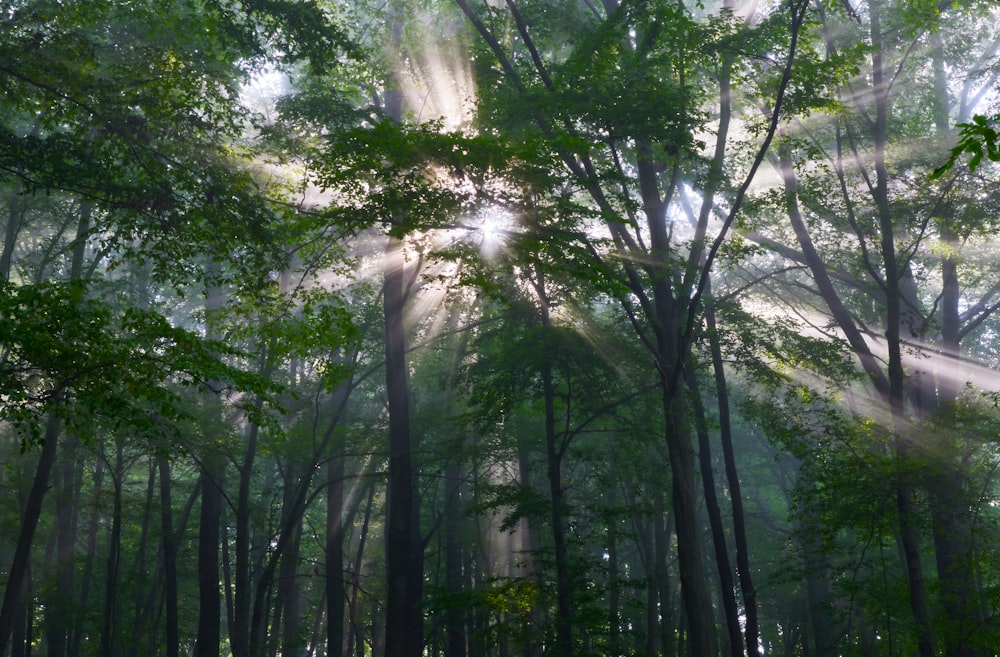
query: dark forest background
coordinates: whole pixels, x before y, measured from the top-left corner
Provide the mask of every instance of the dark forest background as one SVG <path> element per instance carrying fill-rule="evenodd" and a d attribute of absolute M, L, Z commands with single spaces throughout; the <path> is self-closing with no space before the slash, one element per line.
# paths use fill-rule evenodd
<path fill-rule="evenodd" d="M 988 0 L 106 0 L 0 1 L 0 583 L 0 656 L 324 657 L 849 656 L 987 657 L 1000 647 L 1000 389 L 998 97 L 1000 16 Z"/>

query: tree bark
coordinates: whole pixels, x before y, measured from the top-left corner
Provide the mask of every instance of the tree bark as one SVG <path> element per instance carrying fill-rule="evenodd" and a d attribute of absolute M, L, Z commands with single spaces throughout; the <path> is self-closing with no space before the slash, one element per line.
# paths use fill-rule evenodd
<path fill-rule="evenodd" d="M 403 243 L 398 238 L 390 236 L 386 250 L 383 293 L 385 330 L 387 404 L 389 419 L 389 467 L 386 560 L 387 580 L 385 657 L 419 657 L 423 649 L 423 636 L 421 607 L 423 567 L 423 547 L 419 532 L 419 509 L 416 491 L 410 431 L 410 399 L 404 317 L 406 293 Z"/>
<path fill-rule="evenodd" d="M 344 490 L 345 462 L 343 439 L 337 441 L 336 452 L 328 462 L 327 467 L 326 551 L 325 560 L 325 588 L 327 619 L 326 653 L 328 657 L 345 657 L 345 603 L 347 593 L 345 583 L 344 560 Z"/>
<path fill-rule="evenodd" d="M 164 596 L 166 611 L 164 640 L 167 657 L 179 657 L 179 625 L 178 610 L 179 606 L 176 556 L 177 550 L 172 517 L 172 484 L 169 460 L 165 454 L 159 454 L 156 459 L 160 477 L 161 532 L 162 556 L 164 572 Z"/>
<path fill-rule="evenodd" d="M 194 657 L 220 657 L 221 624 L 220 561 L 219 556 L 222 507 L 221 481 L 223 474 L 221 464 L 214 456 L 205 459 L 205 472 L 200 476 L 201 500 L 198 541 L 198 574 L 199 610 Z"/>
<path fill-rule="evenodd" d="M 250 504 L 252 472 L 256 455 L 259 426 L 255 423 L 250 423 L 247 432 L 247 441 L 239 471 L 239 480 L 235 513 L 235 528 L 233 588 L 233 618 L 230 642 L 233 657 L 250 657 L 250 634 L 252 589 L 250 543 Z"/>
<path fill-rule="evenodd" d="M 710 303 L 706 309 L 706 326 L 710 343 L 719 415 L 720 435 L 725 471 L 732 509 L 733 529 L 737 563 L 737 573 L 744 606 L 745 624 L 744 633 L 748 657 L 756 657 L 760 650 L 760 636 L 755 589 L 752 578 L 749 559 L 749 544 L 746 531 L 746 518 L 744 510 L 742 492 L 732 440 L 732 425 L 729 410 L 729 398 L 723 356 L 713 307 Z"/>
<path fill-rule="evenodd" d="M 900 267 L 897 261 L 894 227 L 888 192 L 889 176 L 886 160 L 886 150 L 889 138 L 888 129 L 888 82 L 885 78 L 882 47 L 881 17 L 882 5 L 881 0 L 870 0 L 870 31 L 872 43 L 872 76 L 875 105 L 874 137 L 874 163 L 876 178 L 873 193 L 879 224 L 886 299 L 885 335 L 888 353 L 888 400 L 896 442 L 895 448 L 901 471 L 897 478 L 896 496 L 900 527 L 900 538 L 903 548 L 910 595 L 910 604 L 918 629 L 918 644 L 921 657 L 935 657 L 935 642 L 932 636 L 926 587 L 920 553 L 919 536 L 914 525 L 916 513 L 913 502 L 914 493 L 905 474 L 910 458 L 909 438 L 905 434 L 906 419 L 904 412 L 905 376 L 902 357 L 901 331 L 903 314 Z"/>
<path fill-rule="evenodd" d="M 723 609 L 723 619 L 728 639 L 728 648 L 732 657 L 742 656 L 743 636 L 739 622 L 739 615 L 736 598 L 736 588 L 725 538 L 725 530 L 715 488 L 708 427 L 706 413 L 695 373 L 691 368 L 685 368 L 685 377 L 690 393 L 696 417 L 696 430 L 699 446 L 699 462 L 707 512 L 712 535 L 716 563 L 720 584 L 720 598 Z"/>
<path fill-rule="evenodd" d="M 118 616 L 118 582 L 121 575 L 121 548 L 122 502 L 122 483 L 124 476 L 124 441 L 120 439 L 116 441 L 115 462 L 112 474 L 113 495 L 111 527 L 108 542 L 108 553 L 106 561 L 105 590 L 100 641 L 98 653 L 110 657 L 117 655 L 119 651 L 119 643 L 117 638 Z"/>

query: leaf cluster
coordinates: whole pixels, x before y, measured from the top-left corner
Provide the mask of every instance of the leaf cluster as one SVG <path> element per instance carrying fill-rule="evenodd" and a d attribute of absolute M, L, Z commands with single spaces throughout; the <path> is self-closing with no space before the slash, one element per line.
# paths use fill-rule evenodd
<path fill-rule="evenodd" d="M 951 149 L 949 157 L 945 163 L 935 169 L 929 176 L 930 180 L 936 180 L 950 171 L 961 157 L 967 154 L 971 155 L 968 164 L 969 171 L 975 171 L 981 164 L 984 157 L 993 162 L 1000 161 L 1000 132 L 997 128 L 1000 123 L 1000 116 L 988 117 L 981 115 L 975 115 L 971 123 L 958 124 L 960 130 L 957 144 Z"/>
<path fill-rule="evenodd" d="M 85 410 L 87 416 L 103 417 L 116 426 L 151 427 L 152 417 L 179 420 L 187 415 L 176 385 L 202 387 L 214 382 L 237 391 L 269 396 L 277 389 L 263 378 L 225 363 L 224 357 L 238 354 L 233 348 L 219 342 L 206 340 L 190 331 L 172 325 L 158 313 L 132 308 L 117 311 L 81 281 L 15 286 L 6 283 L 0 289 L 0 335 L 5 336 L 0 348 L 0 417 L 38 437 L 40 416 L 51 409 L 65 414 L 71 424 L 76 416 L 69 409 Z"/>

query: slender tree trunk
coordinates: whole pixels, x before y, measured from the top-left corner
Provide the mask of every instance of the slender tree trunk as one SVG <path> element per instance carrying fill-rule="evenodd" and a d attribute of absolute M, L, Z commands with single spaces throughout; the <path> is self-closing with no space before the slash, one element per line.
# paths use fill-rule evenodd
<path fill-rule="evenodd" d="M 933 657 L 935 653 L 934 642 L 931 631 L 927 592 L 923 574 L 919 538 L 915 525 L 916 515 L 913 490 L 905 474 L 910 460 L 909 438 L 905 434 L 904 396 L 905 376 L 902 359 L 901 342 L 902 309 L 901 276 L 896 254 L 894 227 L 888 192 L 889 175 L 886 160 L 886 150 L 889 138 L 888 129 L 888 82 L 885 78 L 882 48 L 881 18 L 882 0 L 872 0 L 870 4 L 870 30 L 872 42 L 872 77 L 875 102 L 874 141 L 874 164 L 876 176 L 874 194 L 881 239 L 882 260 L 884 268 L 886 303 L 885 335 L 888 353 L 888 400 L 896 436 L 896 452 L 901 469 L 897 479 L 896 497 L 899 517 L 900 531 L 910 592 L 910 603 L 918 628 L 918 643 L 921 657 Z"/>
<path fill-rule="evenodd" d="M 124 477 L 124 441 L 120 439 L 116 441 L 115 460 L 112 476 L 113 491 L 111 527 L 109 535 L 105 577 L 105 592 L 102 619 L 102 624 L 98 654 L 113 657 L 119 653 L 119 643 L 117 638 L 118 618 L 118 583 L 121 573 L 122 482 Z"/>
<path fill-rule="evenodd" d="M 545 410 L 545 438 L 547 471 L 551 504 L 550 519 L 552 524 L 553 544 L 556 573 L 556 591 L 557 603 L 556 626 L 556 652 L 564 657 L 572 657 L 574 653 L 573 633 L 572 628 L 573 601 L 572 583 L 569 570 L 566 540 L 566 506 L 561 475 L 562 456 L 555 427 L 554 388 L 551 367 L 545 363 L 542 372 L 542 379 Z"/>
<path fill-rule="evenodd" d="M 281 559 L 278 580 L 278 597 L 282 623 L 273 623 L 274 630 L 280 625 L 282 630 L 280 644 L 282 657 L 301 657 L 304 653 L 304 646 L 300 635 L 302 616 L 300 595 L 301 591 L 298 569 L 299 553 L 302 531 L 301 513 L 296 521 L 290 523 L 293 525 L 292 535 Z M 296 468 L 289 466 L 286 470 L 286 491 L 291 490 L 297 477 Z M 277 641 L 272 639 L 271 643 L 277 645 Z"/>
<path fill-rule="evenodd" d="M 752 579 L 749 560 L 749 543 L 747 537 L 744 507 L 741 487 L 732 440 L 732 425 L 729 410 L 729 399 L 722 350 L 715 319 L 714 309 L 710 303 L 706 310 L 706 326 L 710 343 L 718 406 L 720 435 L 726 477 L 732 509 L 734 538 L 736 553 L 738 578 L 744 605 L 745 627 L 744 633 L 748 657 L 755 657 L 759 653 L 760 637 L 755 588 Z"/>
<path fill-rule="evenodd" d="M 654 615 L 654 620 L 658 621 L 653 629 L 659 631 L 656 638 L 662 655 L 668 656 L 674 654 L 681 655 L 681 651 L 675 649 L 678 644 L 678 626 L 674 603 L 673 588 L 670 575 L 669 558 L 672 529 L 674 525 L 671 515 L 665 510 L 664 499 L 660 493 L 656 493 L 654 499 L 654 516 L 653 520 L 654 542 L 654 565 L 653 570 L 656 581 L 656 604 L 651 611 Z"/>
<path fill-rule="evenodd" d="M 33 616 L 26 601 L 30 599 L 31 587 L 30 563 L 27 571 L 22 577 L 23 585 L 23 590 L 18 604 L 19 608 L 15 611 L 11 639 L 11 657 L 30 657 L 31 651 L 33 630 L 32 626 Z"/>
<path fill-rule="evenodd" d="M 462 458 L 465 435 L 459 434 L 454 439 L 455 447 L 445 466 L 444 534 L 445 591 L 452 600 L 456 600 L 463 590 L 463 576 L 462 543 L 466 540 L 464 510 L 462 502 L 463 464 Z M 448 327 L 451 334 L 457 336 L 453 343 L 454 351 L 449 364 L 446 386 L 447 403 L 444 417 L 455 417 L 454 396 L 459 376 L 459 369 L 466 355 L 468 344 L 468 332 L 459 331 L 459 315 L 453 312 Z M 450 603 L 445 614 L 445 657 L 467 657 L 467 611 L 456 604 Z M 511 550 L 512 560 L 515 551 L 512 546 Z"/>
<path fill-rule="evenodd" d="M 75 620 L 74 616 L 75 598 L 76 545 L 78 522 L 78 499 L 79 493 L 77 471 L 79 464 L 76 451 L 78 440 L 72 436 L 67 436 L 64 441 L 62 461 L 56 469 L 53 494 L 55 502 L 55 564 L 52 572 L 54 583 L 46 600 L 45 631 L 48 655 L 52 657 L 71 657 L 69 653 Z"/>
<path fill-rule="evenodd" d="M 460 497 L 461 485 L 461 469 L 455 459 L 450 459 L 445 470 L 445 557 L 445 585 L 448 595 L 456 598 L 463 590 L 463 569 L 461 545 L 463 541 L 461 501 Z M 466 657 L 466 611 L 456 604 L 450 603 L 446 612 L 445 622 L 446 630 L 445 657 Z"/>
<path fill-rule="evenodd" d="M 423 648 L 421 604 L 423 568 L 423 550 L 419 532 L 418 511 L 410 431 L 410 399 L 404 317 L 406 293 L 403 245 L 399 239 L 390 236 L 385 255 L 384 306 L 386 361 L 386 385 L 389 422 L 389 481 L 386 556 L 387 580 L 385 657 L 419 657 Z"/>
<path fill-rule="evenodd" d="M 609 655 L 614 656 L 622 655 L 623 650 L 621 637 L 622 623 L 622 589 L 620 577 L 619 550 L 618 533 L 617 482 L 612 482 L 608 488 L 607 502 L 609 506 L 609 511 L 606 515 L 607 572 L 609 627 L 608 645 Z"/>
<path fill-rule="evenodd" d="M 526 514 L 519 519 L 517 532 L 518 540 L 519 575 L 523 578 L 537 582 L 538 574 L 536 570 L 534 556 L 534 529 L 529 516 Z M 533 488 L 531 473 L 531 456 L 528 441 L 523 437 L 519 437 L 517 447 L 518 469 L 518 485 L 529 490 Z M 538 657 L 538 647 L 534 641 L 525 641 L 522 646 L 521 657 Z M 539 613 L 535 607 L 528 613 L 534 625 L 539 625 L 538 619 Z M 468 626 L 468 618 L 464 625 Z"/>
<path fill-rule="evenodd" d="M 981 621 L 982 614 L 975 599 L 979 592 L 972 574 L 973 557 L 970 510 L 975 504 L 970 502 L 965 464 L 967 457 L 965 447 L 953 438 L 943 437 L 936 460 L 931 464 L 927 488 L 930 506 L 941 602 L 948 626 L 944 635 L 946 657 L 973 657 L 986 653 L 972 648 L 967 641 Z M 944 245 L 941 258 L 941 352 L 945 359 L 937 377 L 939 395 L 936 410 L 954 423 L 959 394 L 959 371 L 961 355 L 960 328 L 959 240 L 953 228 L 954 209 L 951 203 L 945 203 L 941 210 L 942 217 L 941 240 Z M 950 127 L 948 107 L 948 81 L 944 57 L 944 48 L 938 31 L 932 31 L 930 37 L 935 84 L 934 105 L 935 126 L 939 135 L 946 135 Z"/>
<path fill-rule="evenodd" d="M 251 486 L 259 429 L 257 423 L 251 423 L 247 431 L 247 442 L 239 472 L 239 481 L 235 514 L 235 532 L 234 557 L 235 565 L 233 577 L 234 583 L 233 618 L 230 642 L 233 657 L 248 657 L 250 652 L 251 597 L 252 593 L 250 542 L 250 506 Z"/>
<path fill-rule="evenodd" d="M 725 533 L 715 487 L 706 413 L 695 373 L 691 368 L 685 368 L 685 376 L 693 404 L 696 420 L 696 429 L 699 445 L 699 462 L 708 516 L 712 534 L 715 557 L 720 583 L 720 599 L 723 609 L 723 618 L 728 638 L 728 648 L 732 657 L 738 657 L 743 654 L 743 637 L 739 622 L 739 615 L 736 598 L 736 587 L 729 558 L 729 552 L 726 544 Z"/>
<path fill-rule="evenodd" d="M 179 624 L 178 611 L 179 607 L 176 557 L 177 553 L 177 544 L 172 516 L 172 484 L 169 459 L 163 453 L 157 456 L 160 483 L 160 513 L 162 541 L 162 556 L 164 572 L 164 591 L 166 612 L 164 641 L 167 657 L 179 657 Z"/>
<path fill-rule="evenodd" d="M 221 633 L 221 611 L 222 601 L 220 589 L 220 528 L 222 512 L 222 496 L 221 491 L 223 472 L 221 463 L 214 455 L 205 459 L 206 472 L 201 475 L 201 504 L 198 540 L 198 573 L 199 607 L 195 657 L 219 657 Z"/>
<path fill-rule="evenodd" d="M 47 423 L 42 446 L 32 485 L 23 512 L 12 562 L 0 612 L 0 655 L 5 655 L 10 643 L 15 624 L 19 621 L 22 595 L 24 591 L 34 536 L 41 513 L 43 499 L 49 483 L 49 479 L 56 459 L 57 445 L 61 424 L 56 413 L 50 413 Z"/>
<path fill-rule="evenodd" d="M 100 526 L 102 489 L 105 469 L 103 449 L 97 456 L 93 478 L 94 497 L 88 527 L 88 534 L 84 565 L 80 583 L 79 601 L 74 602 L 79 610 L 86 610 L 90 608 L 94 565 L 97 553 L 98 530 Z M 70 636 L 69 654 L 74 657 L 79 657 L 84 635 L 89 633 L 89 629 L 85 626 L 86 620 L 84 614 L 76 613 L 75 626 Z M 82 463 L 77 473 L 83 475 Z M 113 524 L 117 521 L 120 526 L 120 518 L 112 519 Z"/>
<path fill-rule="evenodd" d="M 367 500 L 358 539 L 358 545 L 353 564 L 349 609 L 350 613 L 349 624 L 350 629 L 347 642 L 349 655 L 353 646 L 355 657 L 364 657 L 364 639 L 361 622 L 358 615 L 358 599 L 361 589 L 361 570 L 365 553 L 365 548 L 368 536 L 368 530 L 372 513 L 375 493 L 375 485 L 369 487 Z"/>
<path fill-rule="evenodd" d="M 688 636 L 692 655 L 715 655 L 717 651 L 714 620 L 701 551 L 702 539 L 697 513 L 697 477 L 695 467 L 695 454 L 689 431 L 686 400 L 684 396 L 670 390 L 666 381 L 663 400 L 668 424 L 667 431 L 667 441 L 672 479 L 672 499 L 682 597 L 688 625 Z"/>
<path fill-rule="evenodd" d="M 573 593 L 566 541 L 566 504 L 562 481 L 562 463 L 564 452 L 564 444 L 556 430 L 556 412 L 555 408 L 556 394 L 551 361 L 545 360 L 541 367 L 541 375 L 545 418 L 544 423 L 547 473 L 550 497 L 550 521 L 552 526 L 553 544 L 556 573 L 556 595 L 557 599 L 556 622 L 556 652 L 564 657 L 572 657 L 575 650 L 572 627 Z M 540 268 L 536 268 L 533 283 L 539 302 L 541 323 L 546 340 L 551 334 L 550 304 L 544 276 Z"/>
<path fill-rule="evenodd" d="M 201 502 L 197 548 L 199 611 L 194 657 L 220 657 L 222 598 L 220 588 L 220 546 L 225 462 L 213 442 L 218 439 L 221 431 L 221 402 L 216 391 L 222 386 L 217 382 L 210 382 L 203 395 L 207 418 L 203 423 L 203 438 L 206 444 L 202 461 L 202 472 L 200 476 Z M 205 309 L 209 316 L 207 337 L 214 340 L 220 337 L 214 328 L 214 318 L 210 315 L 223 305 L 222 290 L 211 280 L 216 272 L 214 263 L 209 263 L 206 275 L 209 280 L 206 292 Z"/>
<path fill-rule="evenodd" d="M 23 195 L 23 187 L 18 183 L 15 189 L 10 192 L 7 197 L 8 217 L 4 231 L 4 239 L 0 256 L 0 282 L 10 280 L 13 263 L 13 255 L 18 243 L 18 236 L 25 219 L 26 205 Z"/>
<path fill-rule="evenodd" d="M 344 484 L 345 468 L 344 441 L 341 437 L 337 442 L 336 452 L 327 464 L 327 511 L 325 573 L 325 588 L 327 615 L 327 634 L 326 641 L 328 657 L 346 657 L 344 648 L 345 644 L 345 602 L 347 593 L 345 583 L 344 560 Z"/>
<path fill-rule="evenodd" d="M 132 601 L 133 606 L 132 627 L 129 635 L 130 640 L 126 654 L 130 657 L 137 657 L 146 618 L 145 612 L 147 607 L 143 600 L 151 596 L 151 591 L 147 597 L 145 586 L 137 586 Z M 151 587 L 146 566 L 148 538 L 150 533 L 151 513 L 143 513 L 143 518 L 132 576 L 135 581 Z M 144 508 L 151 511 L 153 506 L 156 476 L 156 461 L 152 458 L 148 465 L 147 485 L 144 500 Z"/>

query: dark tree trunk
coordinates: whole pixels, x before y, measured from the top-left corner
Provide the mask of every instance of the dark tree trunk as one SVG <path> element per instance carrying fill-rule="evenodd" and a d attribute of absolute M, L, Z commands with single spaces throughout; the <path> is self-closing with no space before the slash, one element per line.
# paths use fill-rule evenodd
<path fill-rule="evenodd" d="M 537 581 L 537 575 L 534 559 L 534 540 L 531 520 L 526 513 L 518 522 L 517 532 L 519 541 L 518 550 L 520 576 Z M 518 464 L 518 484 L 523 488 L 532 489 L 531 464 L 531 457 L 528 442 L 522 435 L 518 440 L 517 450 Z M 521 657 L 536 657 L 538 653 L 538 647 L 534 641 L 525 641 L 522 646 Z M 538 610 L 533 608 L 529 613 L 535 625 L 538 626 Z M 468 614 L 464 624 L 468 627 Z"/>
<path fill-rule="evenodd" d="M 280 603 L 278 607 L 282 623 L 274 622 L 272 626 L 276 628 L 280 625 L 281 629 L 280 645 L 282 657 L 302 657 L 305 647 L 301 637 L 302 617 L 300 594 L 301 590 L 298 572 L 299 553 L 302 531 L 301 514 L 296 514 L 300 517 L 295 521 L 289 523 L 293 526 L 292 535 L 282 556 L 279 569 L 277 598 Z M 286 490 L 292 490 L 296 476 L 296 467 L 288 466 L 286 470 Z M 273 638 L 271 643 L 277 646 L 278 642 Z M 288 507 L 293 508 L 289 502 Z"/>
<path fill-rule="evenodd" d="M 673 520 L 665 510 L 663 496 L 657 492 L 654 499 L 654 516 L 653 520 L 654 542 L 654 565 L 653 570 L 656 582 L 656 604 L 651 611 L 654 620 L 658 621 L 653 628 L 660 632 L 657 638 L 662 655 L 674 655 L 677 644 L 677 626 L 672 583 L 670 577 L 669 558 Z M 678 650 L 676 654 L 683 654 Z"/>
<path fill-rule="evenodd" d="M 235 529 L 233 591 L 232 631 L 230 637 L 230 641 L 233 657 L 248 657 L 250 653 L 250 635 L 252 586 L 251 577 L 250 533 L 250 504 L 252 472 L 256 454 L 259 426 L 255 423 L 251 423 L 247 431 L 247 442 L 239 472 L 239 481 L 235 514 Z"/>
<path fill-rule="evenodd" d="M 83 569 L 80 580 L 78 599 L 72 601 L 75 609 L 74 615 L 74 626 L 69 636 L 68 654 L 74 657 L 79 656 L 84 635 L 91 633 L 85 617 L 79 610 L 86 610 L 90 608 L 94 566 L 97 551 L 98 531 L 100 524 L 103 481 L 105 472 L 105 458 L 103 447 L 97 455 L 93 477 L 93 504 L 87 526 L 87 539 Z M 82 480 L 84 465 L 81 460 L 77 472 L 78 479 Z M 82 497 L 81 485 L 77 483 L 77 491 L 78 499 Z M 112 519 L 113 525 L 116 519 Z"/>
<path fill-rule="evenodd" d="M 720 584 L 720 599 L 723 609 L 723 618 L 728 638 L 727 646 L 732 657 L 742 656 L 743 636 L 739 621 L 739 615 L 736 598 L 736 588 L 725 538 L 725 530 L 715 488 L 711 450 L 706 413 L 695 373 L 692 369 L 686 367 L 685 376 L 695 411 L 696 429 L 699 445 L 699 462 L 707 512 L 712 535 L 715 558 Z"/>
<path fill-rule="evenodd" d="M 663 401 L 667 414 L 667 440 L 672 478 L 672 504 L 677 544 L 678 566 L 683 604 L 682 608 L 686 613 L 688 636 L 692 655 L 715 655 L 717 650 L 714 618 L 701 551 L 702 539 L 697 513 L 697 477 L 694 464 L 695 455 L 689 432 L 686 400 L 683 395 L 665 391 Z"/>
<path fill-rule="evenodd" d="M 202 437 L 205 447 L 201 460 L 202 471 L 199 478 L 201 494 L 197 555 L 199 611 L 194 657 L 220 657 L 222 596 L 220 589 L 220 549 L 225 461 L 214 443 L 220 438 L 222 418 L 221 401 L 218 391 L 222 387 L 218 381 L 209 381 L 202 395 L 205 415 L 202 425 Z M 211 260 L 206 267 L 206 287 L 204 308 L 206 312 L 206 338 L 217 340 L 222 337 L 216 328 L 213 313 L 222 307 L 224 302 L 223 292 L 215 281 L 218 265 Z"/>
<path fill-rule="evenodd" d="M 907 470 L 910 457 L 909 438 L 901 433 L 906 422 L 904 411 L 905 376 L 902 358 L 901 330 L 903 314 L 900 266 L 897 261 L 894 226 L 889 197 L 889 175 L 886 160 L 886 149 L 889 141 L 888 124 L 889 113 L 888 98 L 889 89 L 883 63 L 881 20 L 882 4 L 880 0 L 872 0 L 870 6 L 870 30 L 872 46 L 872 80 L 875 100 L 874 147 L 875 186 L 873 192 L 880 232 L 882 261 L 884 269 L 886 300 L 885 335 L 888 353 L 888 399 L 896 441 L 896 453 L 903 471 Z M 910 604 L 918 629 L 918 643 L 921 657 L 935 657 L 935 642 L 932 636 L 927 592 L 922 567 L 919 536 L 915 526 L 916 510 L 913 501 L 914 493 L 906 475 L 902 471 L 897 478 L 896 496 L 900 527 L 900 538 L 903 548 L 910 593 Z"/>
<path fill-rule="evenodd" d="M 327 463 L 327 498 L 325 574 L 325 589 L 327 616 L 327 632 L 326 641 L 328 657 L 346 657 L 344 649 L 345 644 L 344 625 L 346 592 L 344 565 L 344 487 L 345 463 L 343 439 L 339 439 L 337 452 Z"/>
<path fill-rule="evenodd" d="M 22 576 L 23 586 L 23 591 L 18 604 L 19 608 L 15 614 L 15 620 L 11 638 L 11 657 L 30 657 L 32 644 L 33 625 L 33 616 L 26 601 L 30 599 L 31 589 L 30 566 L 29 571 Z"/>
<path fill-rule="evenodd" d="M 350 618 L 348 640 L 347 639 L 348 653 L 350 655 L 353 646 L 355 657 L 364 657 L 364 634 L 361 621 L 358 614 L 358 599 L 361 589 L 361 570 L 368 534 L 368 530 L 372 513 L 375 493 L 375 486 L 369 486 L 367 501 L 358 540 L 358 546 L 353 565 L 349 608 Z"/>
<path fill-rule="evenodd" d="M 42 504 L 56 457 L 58 437 L 60 432 L 60 421 L 55 413 L 50 413 L 35 474 L 22 516 L 13 558 L 9 571 L 10 575 L 4 593 L 3 602 L 0 608 L 0 655 L 6 654 L 16 622 L 21 622 L 21 596 L 25 589 L 25 580 L 28 570 L 31 548 L 42 508 Z"/>
<path fill-rule="evenodd" d="M 386 544 L 387 595 L 386 604 L 385 657 L 420 657 L 423 647 L 421 604 L 423 568 L 423 550 L 419 530 L 419 509 L 416 491 L 410 431 L 409 407 L 410 399 L 404 318 L 406 291 L 403 246 L 399 239 L 390 236 L 385 255 L 384 300 L 387 405 L 389 420 L 389 467 L 387 535 Z"/>
<path fill-rule="evenodd" d="M 573 657 L 574 651 L 572 624 L 573 600 L 572 583 L 569 569 L 566 539 L 566 505 L 561 476 L 562 452 L 555 428 L 554 389 L 551 369 L 547 364 L 543 366 L 542 377 L 545 411 L 545 435 L 547 474 L 549 483 L 550 503 L 550 519 L 552 526 L 554 557 L 556 570 L 556 594 L 557 600 L 556 623 L 556 652 L 564 657 Z"/>
<path fill-rule="evenodd" d="M 160 515 L 162 539 L 162 556 L 164 572 L 164 595 L 166 611 L 164 640 L 167 657 L 178 657 L 179 651 L 178 585 L 176 559 L 177 549 L 172 517 L 172 486 L 169 459 L 161 453 L 157 458 L 160 482 Z"/>
<path fill-rule="evenodd" d="M 463 540 L 461 507 L 460 503 L 461 479 L 461 471 L 455 459 L 450 459 L 445 471 L 445 494 L 446 498 L 444 511 L 445 517 L 445 585 L 448 596 L 456 596 L 463 591 L 462 546 Z M 453 602 L 448 605 L 445 620 L 446 636 L 445 657 L 466 657 L 466 611 Z"/>
<path fill-rule="evenodd" d="M 737 574 L 744 605 L 745 625 L 744 633 L 748 657 L 755 657 L 759 652 L 760 636 L 755 589 L 753 584 L 749 560 L 749 546 L 746 530 L 746 524 L 740 480 L 738 474 L 732 440 L 732 427 L 729 409 L 729 399 L 722 351 L 715 320 L 714 310 L 710 305 L 706 310 L 706 325 L 709 336 L 718 404 L 720 435 L 724 464 L 732 509 L 733 527 L 737 564 Z"/>
<path fill-rule="evenodd" d="M 955 439 L 941 438 L 944 442 L 936 463 L 932 463 L 928 486 L 938 579 L 942 606 L 949 625 L 944 636 L 946 657 L 973 657 L 986 654 L 967 645 L 967 640 L 981 623 L 982 614 L 975 598 L 979 592 L 973 577 L 972 525 L 966 471 L 967 449 Z M 947 419 L 954 421 L 959 394 L 958 376 L 961 356 L 960 282 L 958 273 L 959 241 L 952 224 L 955 208 L 947 201 L 940 209 L 943 219 L 940 239 L 945 246 L 941 258 L 941 352 L 946 358 L 937 378 L 939 394 L 936 410 L 946 414 Z M 930 37 L 935 84 L 934 105 L 935 126 L 939 135 L 946 135 L 950 129 L 948 99 L 948 79 L 940 33 L 932 30 Z"/>
<path fill-rule="evenodd" d="M 195 657 L 219 657 L 221 633 L 221 612 L 222 600 L 220 590 L 220 529 L 222 510 L 222 498 L 221 489 L 223 473 L 222 465 L 213 454 L 204 460 L 205 472 L 200 476 L 201 500 L 198 540 L 198 574 L 199 610 L 195 652 Z"/>
<path fill-rule="evenodd" d="M 622 654 L 622 642 L 621 638 L 622 620 L 621 602 L 622 594 L 619 559 L 617 492 L 617 482 L 612 482 L 609 487 L 607 501 L 609 509 L 606 515 L 607 571 L 609 628 L 608 645 L 609 654 L 615 656 Z"/>
<path fill-rule="evenodd" d="M 565 449 L 565 439 L 556 431 L 556 393 L 551 362 L 547 360 L 541 364 L 541 374 L 544 409 L 544 434 L 546 454 L 546 470 L 549 484 L 550 504 L 550 517 L 556 573 L 556 652 L 564 657 L 572 657 L 575 651 L 573 636 L 573 585 L 570 572 L 566 538 L 567 509 L 562 480 L 562 465 Z M 549 339 L 551 334 L 550 304 L 545 279 L 540 267 L 536 267 L 534 278 L 532 282 L 538 297 L 541 323 L 544 339 Z"/>
<path fill-rule="evenodd" d="M 152 521 L 151 513 L 143 513 L 143 521 L 140 533 L 132 576 L 133 580 L 143 585 L 137 585 L 132 601 L 133 609 L 132 621 L 133 625 L 129 634 L 130 640 L 126 654 L 130 657 L 137 657 L 142 640 L 143 629 L 146 625 L 147 607 L 145 600 L 152 597 L 152 593 L 147 591 L 145 587 L 153 588 L 148 576 L 146 565 L 150 528 Z M 151 459 L 148 466 L 147 486 L 144 498 L 144 508 L 151 511 L 153 506 L 156 476 L 156 461 Z"/>
<path fill-rule="evenodd" d="M 108 541 L 108 552 L 106 562 L 104 601 L 102 616 L 102 622 L 98 654 L 109 657 L 113 657 L 119 653 L 118 628 L 118 599 L 117 592 L 119 579 L 121 575 L 121 536 L 122 514 L 122 483 L 124 475 L 124 440 L 118 440 L 116 446 L 115 461 L 112 477 L 113 493 L 111 526 Z"/>
<path fill-rule="evenodd" d="M 55 657 L 73 657 L 72 650 L 75 634 L 83 628 L 79 628 L 76 575 L 77 565 L 77 537 L 79 529 L 79 512 L 83 465 L 77 453 L 79 442 L 75 436 L 67 436 L 63 446 L 63 461 L 56 471 L 56 480 L 54 484 L 54 493 L 56 512 L 56 537 L 55 584 L 52 596 L 46 608 L 46 636 L 48 644 L 48 655 Z"/>

